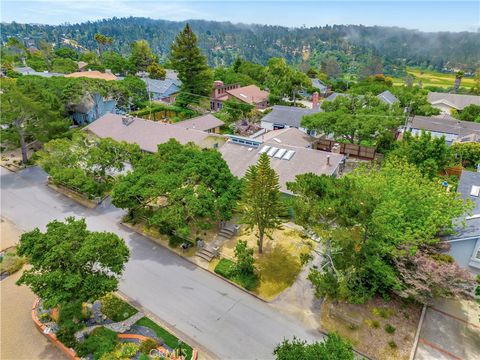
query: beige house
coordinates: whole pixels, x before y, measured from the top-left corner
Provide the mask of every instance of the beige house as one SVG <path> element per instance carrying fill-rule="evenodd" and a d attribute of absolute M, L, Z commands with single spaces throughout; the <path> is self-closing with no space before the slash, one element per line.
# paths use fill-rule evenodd
<path fill-rule="evenodd" d="M 139 145 L 141 149 L 147 152 L 156 152 L 158 144 L 167 143 L 171 138 L 175 139 L 182 144 L 193 143 L 202 148 L 218 148 L 226 142 L 227 138 L 220 135 L 206 132 L 190 128 L 186 128 L 175 124 L 166 124 L 145 119 L 125 116 L 110 113 L 103 116 L 86 127 L 85 130 L 101 138 L 111 138 L 117 141 L 124 141 L 128 143 L 135 143 Z"/>
<path fill-rule="evenodd" d="M 428 102 L 434 107 L 440 110 L 444 114 L 451 114 L 452 110 L 461 111 L 467 106 L 472 104 L 480 106 L 480 96 L 456 94 L 444 93 L 430 92 L 428 95 Z"/>

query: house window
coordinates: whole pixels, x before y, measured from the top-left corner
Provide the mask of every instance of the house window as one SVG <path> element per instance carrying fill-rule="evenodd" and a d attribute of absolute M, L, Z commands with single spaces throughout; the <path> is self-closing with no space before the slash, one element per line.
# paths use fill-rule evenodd
<path fill-rule="evenodd" d="M 219 147 L 218 143 L 214 143 L 213 148 L 215 148 L 215 149 Z"/>

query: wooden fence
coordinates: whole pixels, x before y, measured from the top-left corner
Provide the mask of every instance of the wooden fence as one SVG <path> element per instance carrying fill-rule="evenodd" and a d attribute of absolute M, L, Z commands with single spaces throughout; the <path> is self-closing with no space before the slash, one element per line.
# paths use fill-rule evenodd
<path fill-rule="evenodd" d="M 319 139 L 316 143 L 316 149 L 331 152 L 335 144 L 339 144 L 339 153 L 347 155 L 364 159 L 372 160 L 376 157 L 377 153 L 375 148 L 362 146 L 355 144 L 339 143 L 335 141 L 326 139 Z"/>

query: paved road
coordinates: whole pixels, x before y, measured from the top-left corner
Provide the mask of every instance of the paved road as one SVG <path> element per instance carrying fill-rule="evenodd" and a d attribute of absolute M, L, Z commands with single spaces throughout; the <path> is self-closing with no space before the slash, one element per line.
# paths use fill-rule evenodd
<path fill-rule="evenodd" d="M 33 167 L 16 174 L 1 168 L 1 214 L 25 230 L 30 230 L 36 227 L 43 229 L 47 223 L 54 219 L 62 219 L 68 216 L 85 217 L 90 229 L 112 231 L 124 238 L 131 250 L 131 257 L 120 285 L 121 291 L 160 318 L 183 333 L 187 335 L 222 359 L 268 359 L 273 357 L 272 352 L 274 346 L 285 338 L 297 337 L 308 340 L 319 339 L 321 334 L 313 330 L 308 329 L 296 319 L 284 314 L 190 263 L 167 250 L 138 235 L 127 230 L 118 224 L 123 212 L 107 203 L 94 210 L 86 209 L 45 186 L 46 176 L 40 168 Z"/>

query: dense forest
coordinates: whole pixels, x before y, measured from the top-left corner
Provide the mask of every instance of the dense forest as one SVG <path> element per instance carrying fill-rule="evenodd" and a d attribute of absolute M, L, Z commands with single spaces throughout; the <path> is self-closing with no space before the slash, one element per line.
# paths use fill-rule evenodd
<path fill-rule="evenodd" d="M 220 22 L 197 20 L 190 20 L 190 25 L 199 38 L 200 47 L 205 51 L 211 66 L 231 65 L 238 56 L 255 63 L 266 64 L 271 57 L 283 57 L 288 63 L 305 68 L 323 66 L 338 66 L 342 72 L 355 72 L 374 58 L 380 62 L 386 75 L 400 76 L 406 66 L 417 66 L 427 69 L 442 71 L 464 70 L 466 74 L 473 72 L 480 64 L 480 34 L 468 32 L 456 33 L 443 32 L 429 33 L 392 27 L 370 27 L 354 25 L 338 25 L 308 28 L 290 28 L 278 26 L 234 24 L 227 22 Z M 59 45 L 67 45 L 79 48 L 94 49 L 98 46 L 93 35 L 100 33 L 113 38 L 110 48 L 123 54 L 129 53 L 131 43 L 140 39 L 146 39 L 161 62 L 165 62 L 175 36 L 184 26 L 186 22 L 175 22 L 131 17 L 129 18 L 116 18 L 78 24 L 65 24 L 56 26 L 21 24 L 16 23 L 2 24 L 1 38 L 4 43 L 12 36 L 23 39 L 26 46 L 37 45 L 41 39 Z"/>

